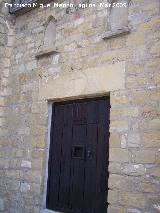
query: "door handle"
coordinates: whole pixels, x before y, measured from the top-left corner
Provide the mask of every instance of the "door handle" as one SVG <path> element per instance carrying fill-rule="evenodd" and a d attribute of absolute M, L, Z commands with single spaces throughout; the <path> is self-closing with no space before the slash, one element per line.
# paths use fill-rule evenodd
<path fill-rule="evenodd" d="M 92 157 L 92 153 L 89 149 L 87 152 L 87 158 L 91 159 Z"/>

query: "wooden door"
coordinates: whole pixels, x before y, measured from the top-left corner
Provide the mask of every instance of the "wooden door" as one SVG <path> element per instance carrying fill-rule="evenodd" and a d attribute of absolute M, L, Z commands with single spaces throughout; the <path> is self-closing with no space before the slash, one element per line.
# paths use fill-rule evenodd
<path fill-rule="evenodd" d="M 51 134 L 50 150 L 48 168 L 49 168 L 48 175 L 47 194 L 46 205 L 48 209 L 60 212 L 69 213 L 106 213 L 107 211 L 108 172 L 109 138 L 109 114 L 110 106 L 109 97 L 94 99 L 80 101 L 59 103 L 53 105 L 52 117 Z"/>

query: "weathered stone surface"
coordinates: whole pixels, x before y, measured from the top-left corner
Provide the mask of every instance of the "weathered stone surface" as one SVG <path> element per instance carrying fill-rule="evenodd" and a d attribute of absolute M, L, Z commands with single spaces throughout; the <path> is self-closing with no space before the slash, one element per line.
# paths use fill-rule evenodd
<path fill-rule="evenodd" d="M 121 164 L 120 163 L 112 162 L 114 163 L 110 162 L 109 165 L 109 169 L 110 173 L 117 174 L 121 174 Z"/>
<path fill-rule="evenodd" d="M 129 177 L 121 175 L 117 175 L 114 174 L 110 175 L 109 180 L 109 188 L 112 189 L 116 190 L 117 188 L 117 190 L 122 188 L 127 191 L 135 191 L 137 187 L 136 188 L 138 181 L 133 177 Z"/>
<path fill-rule="evenodd" d="M 119 162 L 129 162 L 131 157 L 131 155 L 129 151 L 127 150 L 122 149 L 118 148 L 111 148 L 110 150 L 110 154 L 109 159 L 110 161 Z"/>
<path fill-rule="evenodd" d="M 31 188 L 29 184 L 24 182 L 22 182 L 20 186 L 20 190 L 21 192 L 25 192 L 30 191 Z"/>
<path fill-rule="evenodd" d="M 35 60 L 34 61 L 28 62 L 26 65 L 26 69 L 29 71 L 35 69 L 37 66 L 37 64 Z"/>
<path fill-rule="evenodd" d="M 142 209 L 144 209 L 146 204 L 145 202 L 145 198 L 143 194 L 136 193 L 122 192 L 119 195 L 119 201 L 121 205 L 128 206 L 136 207 Z"/>
<path fill-rule="evenodd" d="M 125 208 L 121 206 L 117 206 L 119 207 L 113 205 L 109 205 L 107 213 L 108 212 L 109 213 L 113 213 L 117 212 L 121 213 L 125 213 Z"/>
<path fill-rule="evenodd" d="M 30 134 L 30 130 L 29 127 L 21 127 L 20 129 L 19 127 L 18 134 L 21 135 L 29 135 Z"/>
<path fill-rule="evenodd" d="M 141 213 L 141 211 L 137 209 L 127 209 L 127 213 Z"/>
<path fill-rule="evenodd" d="M 126 137 L 128 137 L 126 135 L 122 135 L 121 140 L 121 148 L 127 148 L 127 141 Z"/>
<path fill-rule="evenodd" d="M 133 46 L 138 45 L 136 46 L 144 44 L 145 40 L 144 37 L 145 39 L 145 35 L 143 33 L 139 32 L 137 33 L 133 33 L 128 37 L 127 42 L 127 46 Z"/>
<path fill-rule="evenodd" d="M 140 135 L 137 133 L 132 133 L 128 135 L 128 147 L 139 147 L 140 145 Z"/>
<path fill-rule="evenodd" d="M 154 130 L 158 129 L 156 130 L 160 129 L 160 119 L 154 119 L 150 121 L 149 124 L 149 128 L 152 129 L 156 129 Z"/>
<path fill-rule="evenodd" d="M 127 164 L 123 166 L 122 169 L 122 173 L 127 175 L 134 176 L 141 176 L 145 174 L 146 172 L 145 166 L 142 164 Z"/>
<path fill-rule="evenodd" d="M 158 186 L 155 184 L 150 183 L 146 182 L 147 183 L 144 182 L 142 183 L 141 184 L 139 191 L 142 190 L 143 192 L 150 193 L 157 193 L 158 191 Z"/>
<path fill-rule="evenodd" d="M 134 152 L 135 156 L 135 162 L 138 163 L 154 163 L 155 161 L 155 154 L 156 156 L 155 151 L 152 151 L 148 150 L 150 151 L 146 150 L 142 150 L 144 151 L 140 151 Z"/>
<path fill-rule="evenodd" d="M 122 92 L 123 93 L 117 93 L 111 94 L 111 106 L 123 106 L 128 104 L 129 103 L 129 99 L 128 95 Z"/>
<path fill-rule="evenodd" d="M 31 162 L 30 161 L 22 160 L 21 167 L 30 168 L 31 168 Z"/>
<path fill-rule="evenodd" d="M 9 159 L 1 159 L 0 164 L 0 168 L 4 168 L 5 169 L 9 168 Z"/>
<path fill-rule="evenodd" d="M 148 147 L 153 148 L 153 147 L 158 148 L 160 147 L 160 132 L 158 131 L 154 131 L 150 132 L 145 132 L 143 135 L 143 143 L 144 147 Z"/>
<path fill-rule="evenodd" d="M 160 42 L 157 42 L 154 44 L 153 45 L 151 48 L 150 52 L 153 54 L 160 54 Z"/>
<path fill-rule="evenodd" d="M 119 132 L 123 131 L 128 130 L 128 122 L 124 120 L 120 120 L 118 121 L 111 121 L 110 126 L 110 130 L 113 131 L 111 130 L 115 131 L 113 130 L 117 131 L 121 131 Z"/>
<path fill-rule="evenodd" d="M 156 168 L 152 168 L 150 172 L 151 175 L 153 176 L 160 177 L 160 168 L 158 167 L 154 167 Z"/>
<path fill-rule="evenodd" d="M 111 204 L 116 204 L 118 199 L 118 195 L 117 191 L 109 190 L 108 193 L 108 202 Z"/>

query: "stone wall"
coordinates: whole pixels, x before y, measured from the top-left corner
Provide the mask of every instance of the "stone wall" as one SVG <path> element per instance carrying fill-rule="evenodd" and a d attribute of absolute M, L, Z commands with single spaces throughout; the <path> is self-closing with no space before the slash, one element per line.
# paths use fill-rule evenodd
<path fill-rule="evenodd" d="M 160 159 L 160 60 L 160 19 L 159 0 L 131 0 L 129 8 L 129 24 L 131 28 L 131 33 L 104 40 L 101 35 L 107 30 L 106 22 L 107 12 L 106 8 L 89 8 L 74 10 L 58 8 L 53 8 L 53 1 L 51 7 L 35 9 L 16 18 L 16 22 L 12 30 L 8 28 L 3 15 L 0 16 L 0 42 L 3 58 L 0 65 L 2 69 L 1 75 L 0 112 L 0 137 L 0 211 L 8 213 L 20 213 L 39 212 L 42 207 L 42 198 L 44 191 L 45 152 L 47 132 L 48 101 L 41 97 L 39 84 L 42 80 L 47 83 L 49 78 L 55 79 L 62 75 L 98 67 L 104 64 L 112 65 L 125 62 L 125 89 L 110 91 L 111 103 L 110 128 L 109 185 L 109 193 L 108 200 L 109 204 L 108 213 L 155 213 L 160 211 L 160 202 L 159 197 L 160 171 L 159 167 Z M 56 52 L 39 58 L 35 57 L 43 42 L 46 23 L 51 14 L 56 20 Z M 14 43 L 9 41 L 14 36 Z"/>
<path fill-rule="evenodd" d="M 10 188 L 12 184 L 12 180 L 10 180 L 5 177 L 7 169 L 8 171 L 10 167 L 10 152 L 12 145 L 10 140 L 8 128 L 7 123 L 7 118 L 9 106 L 7 100 L 9 96 L 11 96 L 12 92 L 12 88 L 9 83 L 10 65 L 11 67 L 10 59 L 12 50 L 12 46 L 14 37 L 14 31 L 11 22 L 11 17 L 14 22 L 14 18 L 8 14 L 8 11 L 4 6 L 3 2 L 0 2 L 0 211 L 4 212 L 6 210 L 6 206 L 8 206 L 9 200 L 9 194 Z"/>

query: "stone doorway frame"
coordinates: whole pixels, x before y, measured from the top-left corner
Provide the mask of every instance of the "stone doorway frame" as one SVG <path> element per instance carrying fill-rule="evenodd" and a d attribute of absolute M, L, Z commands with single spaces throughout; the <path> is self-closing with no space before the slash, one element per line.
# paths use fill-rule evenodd
<path fill-rule="evenodd" d="M 120 90 L 125 89 L 125 62 L 121 62 L 114 64 L 110 65 L 106 64 L 96 68 L 91 68 L 80 72 L 68 73 L 64 73 L 56 78 L 50 77 L 48 78 L 47 82 L 43 80 L 39 83 L 39 98 L 44 101 L 48 101 L 48 113 L 47 134 L 45 140 L 45 156 L 44 175 L 44 179 L 42 189 L 42 204 L 41 213 L 61 213 L 46 209 L 47 182 L 48 178 L 48 161 L 49 157 L 50 137 L 51 118 L 52 114 L 52 105 L 54 102 L 58 102 L 71 100 L 75 100 L 89 98 L 94 98 L 98 97 L 109 96 L 111 92 Z"/>

